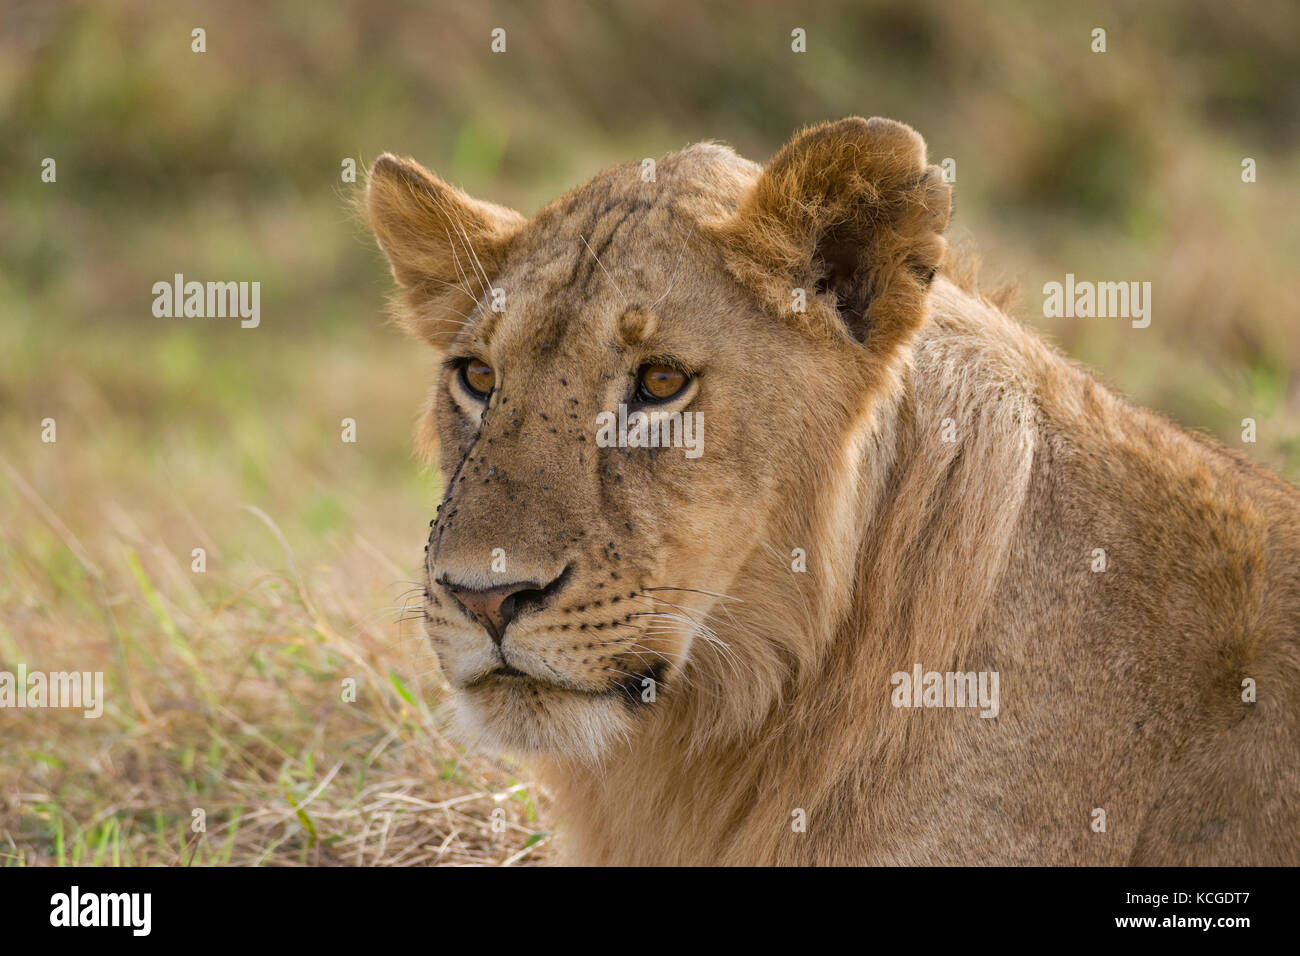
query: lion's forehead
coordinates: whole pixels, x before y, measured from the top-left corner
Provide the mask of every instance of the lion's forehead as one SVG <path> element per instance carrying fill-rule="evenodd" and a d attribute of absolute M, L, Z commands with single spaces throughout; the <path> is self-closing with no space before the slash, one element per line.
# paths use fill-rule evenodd
<path fill-rule="evenodd" d="M 742 193 L 751 182 L 758 168 L 724 147 L 703 144 L 655 161 L 650 160 L 609 169 L 540 210 L 512 241 L 502 280 L 546 284 L 549 290 L 583 298 L 608 285 L 633 286 L 670 270 L 681 254 L 687 238 L 705 222 L 717 220 L 734 211 Z"/>
<path fill-rule="evenodd" d="M 562 216 L 542 215 L 528 225 L 513 244 L 499 281 L 516 286 L 519 292 L 583 302 L 613 292 L 625 295 L 648 291 L 648 285 L 671 267 L 672 245 L 680 246 L 692 227 L 661 195 L 651 191 L 644 195 L 610 195 L 599 190 L 591 196 L 580 196 L 572 201 L 574 209 Z"/>
<path fill-rule="evenodd" d="M 613 342 L 619 316 L 629 308 L 668 308 L 695 297 L 718 280 L 709 278 L 719 267 L 704 238 L 708 224 L 732 213 L 759 168 L 724 147 L 704 144 L 664 158 L 654 165 L 632 164 L 610 169 L 540 210 L 513 239 L 501 271 L 492 284 L 501 308 L 484 325 L 497 348 L 531 353 L 540 366 L 559 355 L 592 357 L 605 354 Z M 480 306 L 487 315 L 489 302 Z"/>

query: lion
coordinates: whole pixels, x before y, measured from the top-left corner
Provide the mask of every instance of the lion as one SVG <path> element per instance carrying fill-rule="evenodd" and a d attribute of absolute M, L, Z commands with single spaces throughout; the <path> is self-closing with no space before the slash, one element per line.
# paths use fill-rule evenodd
<path fill-rule="evenodd" d="M 371 168 L 361 211 L 392 268 L 399 322 L 441 358 L 416 439 L 445 479 L 425 550 L 424 626 L 455 698 L 456 730 L 466 742 L 527 760 L 553 795 L 563 859 L 579 864 L 1297 864 L 1300 850 L 1300 492 L 1260 466 L 1117 396 L 980 292 L 945 255 L 952 190 L 910 126 L 856 117 L 803 129 L 763 167 L 714 142 L 604 172 L 529 217 L 463 193 L 412 161 L 385 154 Z"/>

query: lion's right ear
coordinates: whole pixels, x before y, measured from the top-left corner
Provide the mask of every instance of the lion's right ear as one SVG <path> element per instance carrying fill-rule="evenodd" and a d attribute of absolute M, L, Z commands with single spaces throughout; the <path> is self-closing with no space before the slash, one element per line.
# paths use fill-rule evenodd
<path fill-rule="evenodd" d="M 478 300 L 489 293 L 490 282 L 500 270 L 510 240 L 526 220 L 511 209 L 472 198 L 411 160 L 383 154 L 370 169 L 363 209 L 364 218 L 387 258 L 399 289 L 398 318 L 408 332 L 441 350 L 452 340 Z"/>
<path fill-rule="evenodd" d="M 924 140 L 910 127 L 888 119 L 854 117 L 805 129 L 776 154 L 740 203 L 736 214 L 717 231 L 732 274 L 756 293 L 771 311 L 815 334 L 848 334 L 881 357 L 891 354 L 924 320 L 928 288 L 946 250 L 943 235 L 950 216 L 950 190 L 938 168 L 927 164 Z"/>

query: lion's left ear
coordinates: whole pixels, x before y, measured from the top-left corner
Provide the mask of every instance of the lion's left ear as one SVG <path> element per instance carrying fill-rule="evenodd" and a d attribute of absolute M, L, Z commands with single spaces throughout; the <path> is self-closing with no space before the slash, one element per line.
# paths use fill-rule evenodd
<path fill-rule="evenodd" d="M 389 261 L 399 292 L 397 316 L 409 333 L 443 350 L 453 339 L 503 263 L 511 238 L 526 221 L 520 213 L 466 195 L 412 160 L 383 153 L 371 168 L 362 206 L 364 217 Z"/>
<path fill-rule="evenodd" d="M 946 250 L 942 234 L 950 217 L 951 193 L 938 167 L 926 164 L 924 140 L 908 126 L 888 119 L 854 117 L 805 129 L 777 153 L 739 205 L 736 215 L 716 231 L 733 275 L 756 292 L 767 307 L 815 333 L 828 322 L 840 322 L 849 334 L 875 351 L 890 351 L 924 320 L 926 292 Z M 798 312 L 798 289 L 804 290 L 807 312 Z"/>

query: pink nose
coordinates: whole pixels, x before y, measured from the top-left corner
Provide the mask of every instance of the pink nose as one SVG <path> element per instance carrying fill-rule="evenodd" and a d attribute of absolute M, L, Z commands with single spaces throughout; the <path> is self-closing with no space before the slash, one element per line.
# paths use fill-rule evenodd
<path fill-rule="evenodd" d="M 499 646 L 502 642 L 506 628 L 516 616 L 524 611 L 542 606 L 549 598 L 563 587 L 569 578 L 568 567 L 546 585 L 531 581 L 521 581 L 485 589 L 459 585 L 442 578 L 438 580 L 454 597 L 464 610 L 484 627 Z"/>
<path fill-rule="evenodd" d="M 566 566 L 556 577 L 544 584 L 533 581 L 518 581 L 488 588 L 482 588 L 458 583 L 445 573 L 435 579 L 448 591 L 466 614 L 474 619 L 487 630 L 496 644 L 500 646 L 507 628 L 519 614 L 544 606 L 553 595 L 565 586 L 571 575 L 571 567 Z"/>
<path fill-rule="evenodd" d="M 449 587 L 450 591 L 458 602 L 489 632 L 496 643 L 500 644 L 505 630 L 513 618 L 516 610 L 516 597 L 520 592 L 535 590 L 537 586 L 531 582 L 521 582 L 483 590 L 461 587 Z"/>

